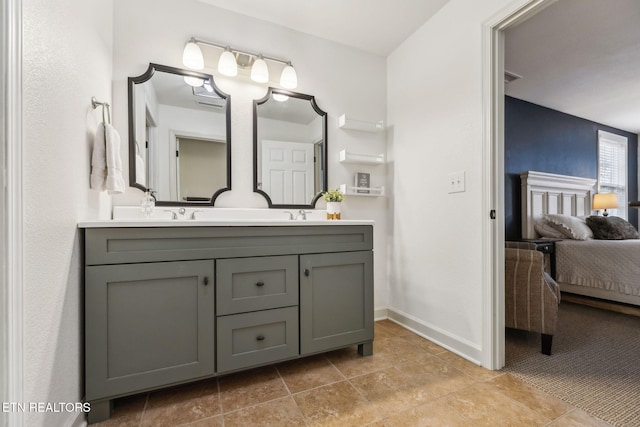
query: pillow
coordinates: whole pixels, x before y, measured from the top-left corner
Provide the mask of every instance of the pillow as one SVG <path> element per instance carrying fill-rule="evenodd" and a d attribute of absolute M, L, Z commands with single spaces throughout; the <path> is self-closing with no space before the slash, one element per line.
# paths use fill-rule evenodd
<path fill-rule="evenodd" d="M 552 224 L 548 223 L 545 218 L 541 217 L 535 217 L 534 220 L 534 230 L 543 238 L 565 239 L 567 237 L 555 228 Z"/>
<path fill-rule="evenodd" d="M 547 214 L 542 217 L 554 228 L 565 236 L 566 238 L 578 240 L 589 240 L 593 238 L 592 230 L 587 226 L 584 218 L 557 214 Z"/>
<path fill-rule="evenodd" d="M 586 219 L 586 223 L 591 229 L 595 239 L 608 240 L 636 239 L 640 238 L 638 232 L 632 224 L 625 220 L 619 217 L 590 216 Z"/>

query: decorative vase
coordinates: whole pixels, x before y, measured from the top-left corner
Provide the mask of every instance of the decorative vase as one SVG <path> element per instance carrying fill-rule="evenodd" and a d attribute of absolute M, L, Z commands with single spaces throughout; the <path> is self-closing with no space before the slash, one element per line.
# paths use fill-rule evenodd
<path fill-rule="evenodd" d="M 327 219 L 330 220 L 339 220 L 341 217 L 341 202 L 327 202 L 326 207 L 327 215 Z"/>

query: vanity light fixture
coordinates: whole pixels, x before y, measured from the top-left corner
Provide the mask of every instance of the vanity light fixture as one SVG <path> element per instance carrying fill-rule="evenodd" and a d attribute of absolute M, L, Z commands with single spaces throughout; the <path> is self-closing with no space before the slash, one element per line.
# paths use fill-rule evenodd
<path fill-rule="evenodd" d="M 204 60 L 202 52 L 200 48 L 196 43 L 194 38 L 191 38 L 189 42 L 185 46 L 183 53 L 183 64 L 187 67 L 191 69 L 198 70 L 202 70 L 204 67 Z"/>
<path fill-rule="evenodd" d="M 231 51 L 230 47 L 228 45 L 224 51 L 221 55 L 219 59 L 218 66 L 218 71 L 225 76 L 234 77 L 238 74 L 238 68 L 235 56 Z"/>
<path fill-rule="evenodd" d="M 200 70 L 204 68 L 204 58 L 200 45 L 215 47 L 223 50 L 218 63 L 218 72 L 226 76 L 235 77 L 238 73 L 238 67 L 245 68 L 251 68 L 251 79 L 256 82 L 261 83 L 267 83 L 269 80 L 269 73 L 267 61 L 285 64 L 280 77 L 280 84 L 283 88 L 290 89 L 295 89 L 297 86 L 297 75 L 295 70 L 290 61 L 273 57 L 265 56 L 259 53 L 255 53 L 234 49 L 229 46 L 207 41 L 197 39 L 192 37 L 185 46 L 183 53 L 183 63 L 185 67 L 196 70 Z"/>

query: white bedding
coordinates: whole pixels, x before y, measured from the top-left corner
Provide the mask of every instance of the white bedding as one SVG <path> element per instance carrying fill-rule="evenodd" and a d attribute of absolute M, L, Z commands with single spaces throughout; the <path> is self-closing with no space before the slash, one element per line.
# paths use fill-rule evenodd
<path fill-rule="evenodd" d="M 562 287 L 563 283 L 573 285 L 571 292 L 575 292 L 576 286 L 611 292 L 613 294 L 619 294 L 626 303 L 631 296 L 640 296 L 640 239 L 630 240 L 589 240 L 585 241 L 567 240 L 556 242 L 556 279 Z M 612 296 L 611 300 L 621 300 Z"/>

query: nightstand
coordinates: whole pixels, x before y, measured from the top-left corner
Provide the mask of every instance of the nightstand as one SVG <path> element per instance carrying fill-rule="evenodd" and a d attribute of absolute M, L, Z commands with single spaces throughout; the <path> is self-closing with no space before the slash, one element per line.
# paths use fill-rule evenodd
<path fill-rule="evenodd" d="M 548 256 L 550 269 L 550 274 L 552 278 L 556 279 L 556 270 L 555 247 L 555 242 L 563 240 L 561 239 L 521 239 L 520 241 L 532 243 L 536 244 L 536 250 L 542 252 Z"/>

